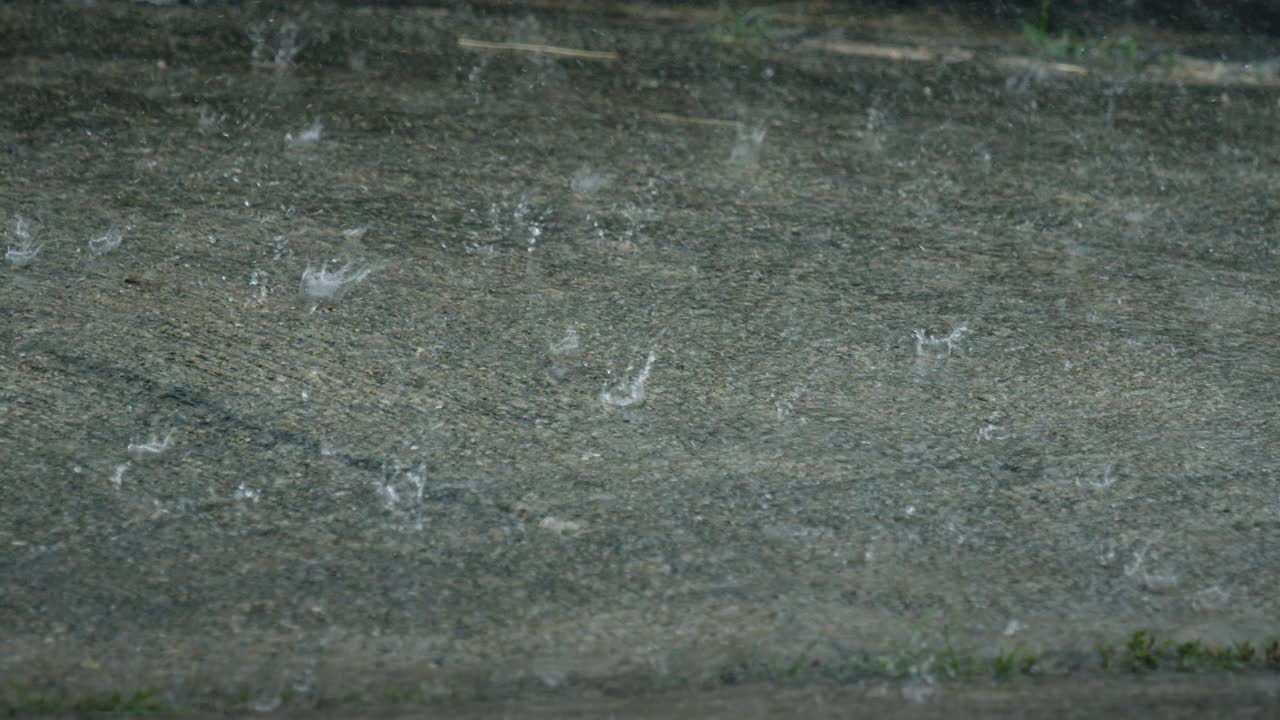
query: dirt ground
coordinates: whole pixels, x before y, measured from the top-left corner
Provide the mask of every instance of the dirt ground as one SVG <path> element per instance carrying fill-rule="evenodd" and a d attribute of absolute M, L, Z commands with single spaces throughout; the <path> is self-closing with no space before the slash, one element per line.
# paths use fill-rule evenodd
<path fill-rule="evenodd" d="M 1280 648 L 1280 461 L 1280 274 L 1280 50 L 1273 41 L 1125 26 L 1066 44 L 1034 43 L 1012 26 L 922 10 L 905 15 L 819 2 L 755 12 L 635 4 L 461 3 L 390 8 L 319 4 L 163 4 L 104 2 L 0 5 L 0 216 L 6 260 L 0 282 L 0 673 L 11 714 L 141 710 L 262 716 L 765 717 L 803 708 L 807 717 L 1127 716 L 1136 705 L 1162 717 L 1261 716 L 1275 707 Z"/>

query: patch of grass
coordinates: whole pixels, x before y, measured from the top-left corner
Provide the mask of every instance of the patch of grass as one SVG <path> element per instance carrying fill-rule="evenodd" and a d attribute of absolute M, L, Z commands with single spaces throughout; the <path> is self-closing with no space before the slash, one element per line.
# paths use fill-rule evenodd
<path fill-rule="evenodd" d="M 776 9 L 766 6 L 755 6 L 745 9 L 731 10 L 725 9 L 727 16 L 708 29 L 707 36 L 712 42 L 724 44 L 753 44 L 760 43 L 768 39 L 768 33 L 772 22 L 777 13 Z"/>
<path fill-rule="evenodd" d="M 998 678 L 1007 678 L 1015 674 L 1030 675 L 1034 673 L 1040 661 L 1040 656 L 1026 652 L 1020 648 L 1016 648 L 1005 653 L 998 653 L 990 659 L 992 673 Z"/>
<path fill-rule="evenodd" d="M 790 662 L 785 665 L 781 672 L 782 677 L 788 679 L 794 679 L 799 673 L 804 666 L 805 662 L 817 641 L 815 640 L 807 644 L 803 650 Z"/>
<path fill-rule="evenodd" d="M 1136 673 L 1145 673 L 1167 670 L 1190 672 L 1211 669 L 1237 670 L 1267 668 L 1280 669 L 1280 640 L 1272 640 L 1261 655 L 1252 643 L 1243 640 L 1232 645 L 1211 645 L 1194 640 L 1179 643 L 1167 638 L 1162 638 L 1148 630 L 1141 629 L 1133 632 L 1122 647 L 1108 644 L 1098 646 L 1102 670 L 1125 670 Z M 1274 661 L 1267 655 L 1274 650 Z"/>
<path fill-rule="evenodd" d="M 1054 31 L 1054 15 L 1051 0 L 1041 0 L 1038 15 L 1035 22 L 1023 22 L 1021 27 L 1024 40 L 1031 46 L 1050 58 L 1062 61 L 1097 62 L 1132 65 L 1147 60 L 1141 56 L 1139 45 L 1128 33 L 1110 34 L 1097 39 L 1090 39 L 1087 34 L 1077 33 L 1064 29 L 1058 32 Z"/>
<path fill-rule="evenodd" d="M 1141 59 L 1140 47 L 1130 34 L 1108 35 L 1098 40 L 1094 40 L 1067 30 L 1054 34 L 1030 24 L 1023 24 L 1022 34 L 1027 43 L 1049 57 L 1058 60 L 1087 61 L 1135 64 Z"/>
<path fill-rule="evenodd" d="M 816 641 L 809 643 L 796 655 L 744 661 L 723 666 L 716 678 L 723 685 L 737 685 L 758 682 L 789 685 L 823 682 L 838 684 L 873 679 L 901 681 L 919 679 L 962 682 L 980 679 L 1003 679 L 1039 673 L 1041 656 L 1019 648 L 990 655 L 956 644 L 949 624 L 941 630 L 941 636 L 932 642 L 922 640 L 917 634 L 905 647 L 894 648 L 882 653 L 860 652 L 815 653 Z"/>
<path fill-rule="evenodd" d="M 383 693 L 383 700 L 388 703 L 393 705 L 418 704 L 426 702 L 430 700 L 429 695 L 419 688 L 393 686 L 385 689 Z"/>
<path fill-rule="evenodd" d="M 974 654 L 960 651 L 956 648 L 952 640 L 951 628 L 949 624 L 943 628 L 943 648 L 933 657 L 932 664 L 933 669 L 940 671 L 948 677 L 953 679 L 973 677 L 984 670 L 983 664 Z"/>
<path fill-rule="evenodd" d="M 1143 675 L 1161 672 L 1188 673 L 1214 671 L 1280 671 L 1280 639 L 1271 639 L 1261 647 L 1245 640 L 1227 645 L 1208 644 L 1198 640 L 1179 642 L 1146 629 L 1135 630 L 1119 642 L 1104 642 L 1096 645 L 1096 661 L 1075 653 L 1043 654 L 1020 647 L 992 652 L 957 645 L 948 625 L 932 641 L 915 634 L 909 644 L 880 653 L 814 652 L 818 645 L 812 642 L 796 655 L 748 660 L 724 666 L 718 675 L 720 684 L 735 685 L 758 682 L 786 685 L 813 683 L 845 683 L 873 679 L 904 681 L 916 679 L 945 682 L 969 682 L 982 679 L 1003 680 L 1045 674 L 1108 671 Z"/>
<path fill-rule="evenodd" d="M 1159 643 L 1153 634 L 1145 630 L 1136 630 L 1130 637 L 1125 648 L 1128 668 L 1132 671 L 1156 670 L 1172 646 L 1172 642 L 1167 640 Z"/>
<path fill-rule="evenodd" d="M 1280 637 L 1270 638 L 1259 646 L 1245 640 L 1228 645 L 1215 645 L 1196 640 L 1178 642 L 1147 629 L 1135 630 L 1122 641 L 1098 643 L 1096 664 L 1074 654 L 1039 654 L 1020 647 L 988 653 L 957 644 L 948 624 L 938 633 L 915 633 L 903 644 L 879 653 L 834 649 L 820 651 L 820 639 L 809 642 L 797 652 L 771 656 L 757 652 L 740 661 L 723 666 L 706 687 L 764 683 L 786 686 L 857 683 L 868 679 L 898 682 L 961 683 L 980 681 L 1006 681 L 1043 674 L 1068 674 L 1106 671 L 1144 675 L 1156 673 L 1233 672 L 1280 672 Z M 124 716 L 171 715 L 180 711 L 154 690 L 122 691 L 75 696 L 48 693 L 13 684 L 0 700 L 0 717 L 115 714 Z M 458 702 L 485 696 L 453 688 L 446 695 L 413 685 L 386 687 L 370 696 L 357 693 L 323 696 L 311 702 L 321 707 L 360 706 L 369 702 L 403 706 L 423 706 Z M 252 706 L 250 694 L 218 702 L 224 709 L 240 712 Z M 666 678 L 669 687 L 689 688 L 699 684 L 687 678 Z M 298 698 L 286 690 L 277 703 L 286 708 Z"/>
<path fill-rule="evenodd" d="M 1099 656 L 1100 666 L 1102 670 L 1110 670 L 1115 662 L 1117 649 L 1113 644 L 1101 642 L 1096 645 L 1096 650 Z"/>
<path fill-rule="evenodd" d="M 75 713 L 89 714 L 108 713 L 131 716 L 176 714 L 177 709 L 154 690 L 140 690 L 132 692 L 91 693 L 75 698 L 65 698 L 40 692 L 18 685 L 11 685 L 13 703 L 9 710 L 9 715 L 41 715 Z"/>
<path fill-rule="evenodd" d="M 5 698 L 5 703 L 2 707 L 8 709 L 7 715 L 11 716 L 22 714 L 43 715 L 56 713 L 65 709 L 65 703 L 58 702 L 49 696 L 17 684 L 10 684 L 10 697 Z"/>
<path fill-rule="evenodd" d="M 1038 21 L 1034 27 L 1040 32 L 1046 34 L 1050 31 L 1052 10 L 1052 0 L 1041 0 L 1039 7 Z"/>
<path fill-rule="evenodd" d="M 1022 34 L 1024 39 L 1030 46 L 1055 59 L 1070 59 L 1075 53 L 1077 48 L 1069 31 L 1065 31 L 1057 35 L 1052 34 L 1033 25 L 1024 23 L 1022 27 Z"/>
<path fill-rule="evenodd" d="M 71 709 L 80 712 L 140 714 L 171 714 L 176 710 L 153 690 L 140 690 L 130 694 L 117 691 L 107 695 L 87 695 L 72 704 Z"/>

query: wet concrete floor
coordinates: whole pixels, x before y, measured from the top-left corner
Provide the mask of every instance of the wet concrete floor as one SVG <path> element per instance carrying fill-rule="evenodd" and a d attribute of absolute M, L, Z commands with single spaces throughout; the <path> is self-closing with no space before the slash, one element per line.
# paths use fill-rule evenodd
<path fill-rule="evenodd" d="M 1216 703 L 1242 683 L 1266 702 L 1280 607 L 1279 362 L 1280 93 L 1273 68 L 1177 58 L 1199 38 L 1133 30 L 1134 51 L 1098 44 L 1071 58 L 1049 56 L 1012 31 L 937 15 L 892 16 L 853 12 L 724 17 L 625 4 L 593 9 L 477 3 L 390 10 L 313 4 L 176 7 L 60 4 L 0 6 L 0 205 L 7 262 L 0 280 L 0 617 L 11 708 L 72 708 L 77 698 L 152 689 L 167 708 L 257 712 L 445 712 L 558 702 L 638 702 L 737 698 L 736 710 L 855 696 L 924 716 L 983 701 L 1001 674 L 1019 675 L 1010 698 L 1039 682 L 1084 688 L 1066 704 L 1127 700 L 1146 692 L 1142 674 L 1190 670 L 1204 702 Z"/>

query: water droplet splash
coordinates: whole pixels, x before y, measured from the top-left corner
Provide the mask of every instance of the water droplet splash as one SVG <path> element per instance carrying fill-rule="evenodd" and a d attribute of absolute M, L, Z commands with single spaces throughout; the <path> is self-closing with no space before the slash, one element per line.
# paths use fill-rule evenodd
<path fill-rule="evenodd" d="M 278 75 L 285 73 L 290 68 L 299 52 L 304 48 L 306 43 L 301 37 L 301 28 L 296 22 L 288 20 L 273 28 L 274 19 L 266 22 L 255 24 L 248 29 L 248 34 L 253 44 L 251 51 L 251 63 L 253 67 L 271 69 Z"/>
<path fill-rule="evenodd" d="M 570 327 L 566 334 L 558 341 L 551 343 L 548 349 L 547 357 L 549 364 L 549 371 L 552 377 L 557 380 L 564 380 L 570 376 L 578 362 L 580 347 L 580 340 L 575 328 Z"/>
<path fill-rule="evenodd" d="M 1192 601 L 1192 606 L 1197 610 L 1203 612 L 1219 610 L 1227 606 L 1231 598 L 1231 593 L 1215 584 L 1196 593 Z"/>
<path fill-rule="evenodd" d="M 8 262 L 15 267 L 23 267 L 31 263 L 39 253 L 41 246 L 34 244 L 30 231 L 29 221 L 21 215 L 16 215 L 12 234 L 16 244 L 8 247 L 5 257 Z"/>
<path fill-rule="evenodd" d="M 119 225 L 113 224 L 104 235 L 94 238 L 89 241 L 90 250 L 96 255 L 104 255 L 113 251 L 120 246 L 124 238 L 125 228 Z"/>
<path fill-rule="evenodd" d="M 122 486 L 124 473 L 130 467 L 130 463 L 127 462 L 116 465 L 116 466 L 110 480 L 116 490 L 120 490 Z"/>
<path fill-rule="evenodd" d="M 580 340 L 575 328 L 570 328 L 565 336 L 555 343 L 552 343 L 549 349 L 550 353 L 554 355 L 566 355 L 576 353 L 580 347 Z"/>
<path fill-rule="evenodd" d="M 260 494 L 258 491 L 248 487 L 242 482 L 238 487 L 234 495 L 235 499 L 245 501 L 249 501 L 255 503 L 259 502 Z"/>
<path fill-rule="evenodd" d="M 916 342 L 916 355 L 922 357 L 927 355 L 926 349 L 940 346 L 945 347 L 945 351 L 934 356 L 939 357 L 944 357 L 952 354 L 960 340 L 968 330 L 967 326 L 962 325 L 952 330 L 947 336 L 938 337 L 926 334 L 924 329 L 916 329 L 912 331 Z"/>
<path fill-rule="evenodd" d="M 365 279 L 375 269 L 372 265 L 355 270 L 353 261 L 348 261 L 340 268 L 334 271 L 328 271 L 328 260 L 317 268 L 309 264 L 302 274 L 301 289 L 304 295 L 314 299 L 331 301 L 340 299 L 348 287 Z"/>
<path fill-rule="evenodd" d="M 424 463 L 413 466 L 406 465 L 397 460 L 384 462 L 381 481 L 376 484 L 375 490 L 382 501 L 385 510 L 393 516 L 408 521 L 408 527 L 415 530 L 420 530 L 424 527 L 421 516 L 424 501 L 426 469 Z"/>
<path fill-rule="evenodd" d="M 285 140 L 287 146 L 291 148 L 300 148 L 310 146 L 318 143 L 322 136 L 323 128 L 320 120 L 316 119 L 312 124 L 295 133 L 291 132 L 286 133 Z"/>
<path fill-rule="evenodd" d="M 645 386 L 656 357 L 654 351 L 649 351 L 645 365 L 633 380 L 624 380 L 610 387 L 607 385 L 600 395 L 600 401 L 606 405 L 617 407 L 626 407 L 641 404 L 645 398 Z M 626 372 L 630 373 L 633 368 L 629 367 Z"/>
<path fill-rule="evenodd" d="M 776 391 L 771 394 L 774 404 L 775 417 L 780 423 L 792 416 L 795 404 L 803 394 L 806 389 L 804 385 L 796 385 L 788 392 L 781 396 L 778 395 Z M 799 418 L 799 424 L 805 424 L 808 420 L 804 418 Z"/>
<path fill-rule="evenodd" d="M 225 113 L 217 113 L 206 105 L 202 105 L 199 114 L 197 121 L 197 131 L 205 134 L 219 131 L 224 124 L 227 117 Z"/>
<path fill-rule="evenodd" d="M 139 455 L 153 455 L 162 453 L 167 450 L 172 446 L 172 440 L 174 432 L 171 430 L 165 435 L 163 439 L 154 434 L 150 436 L 149 441 L 140 443 L 136 442 L 131 443 L 127 446 L 127 450 L 130 454 Z"/>
<path fill-rule="evenodd" d="M 1116 482 L 1115 461 L 1107 461 L 1103 466 L 1098 476 L 1094 477 L 1084 478 L 1077 477 L 1074 483 L 1078 486 L 1088 485 L 1095 488 L 1104 489 L 1111 487 Z"/>
<path fill-rule="evenodd" d="M 733 164 L 742 165 L 753 165 L 757 164 L 768 129 L 762 124 L 749 128 L 744 125 L 739 127 L 736 140 L 731 150 L 729 161 Z"/>
<path fill-rule="evenodd" d="M 584 195 L 594 193 L 608 186 L 610 182 L 609 178 L 601 173 L 594 170 L 588 166 L 581 166 L 572 176 L 570 182 L 570 188 L 573 193 Z"/>
<path fill-rule="evenodd" d="M 1159 560 L 1159 554 L 1152 551 L 1152 544 L 1144 542 L 1142 546 L 1133 552 L 1133 559 L 1122 568 L 1126 577 L 1135 578 L 1143 589 L 1152 592 L 1159 592 L 1173 589 L 1178 583 L 1178 577 L 1170 573 L 1158 573 L 1149 571 L 1148 567 L 1153 563 Z"/>

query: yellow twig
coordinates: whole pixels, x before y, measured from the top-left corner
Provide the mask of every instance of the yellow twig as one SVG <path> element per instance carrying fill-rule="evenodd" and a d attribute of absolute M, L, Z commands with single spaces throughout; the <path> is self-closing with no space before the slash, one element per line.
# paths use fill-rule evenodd
<path fill-rule="evenodd" d="M 937 49 L 921 46 L 899 46 L 860 42 L 841 42 L 814 40 L 802 42 L 802 47 L 810 48 L 835 53 L 879 58 L 903 61 L 929 61 L 940 60 L 945 63 L 965 62 L 974 58 L 974 52 L 965 49 L 949 47 Z"/>
<path fill-rule="evenodd" d="M 663 113 L 654 113 L 655 118 L 666 121 L 722 127 L 728 127 L 739 128 L 743 127 L 743 123 L 739 121 L 681 116 L 670 113 L 661 112 Z"/>
<path fill-rule="evenodd" d="M 995 58 L 996 64 L 1006 67 L 1084 76 L 1089 74 L 1088 69 L 1080 65 L 1064 63 L 1043 61 L 1030 58 L 1011 56 Z"/>
<path fill-rule="evenodd" d="M 619 57 L 615 51 L 593 51 L 537 44 L 521 43 L 493 42 L 459 38 L 458 43 L 460 47 L 481 49 L 504 50 L 561 56 L 590 60 L 609 62 L 617 61 Z"/>

